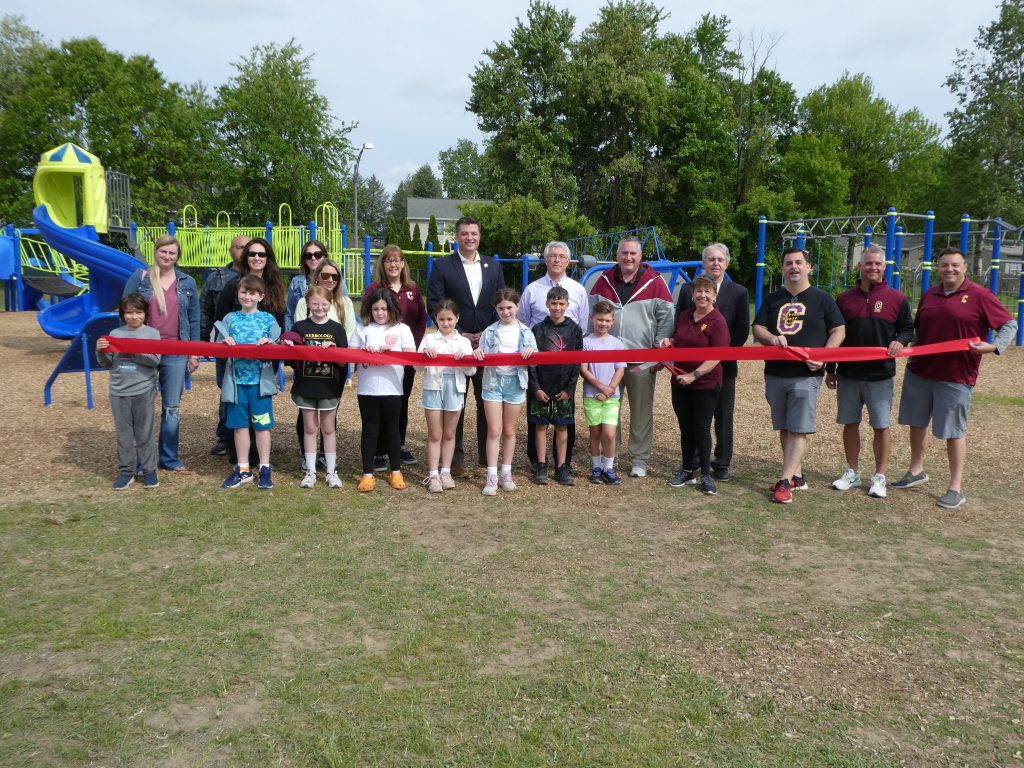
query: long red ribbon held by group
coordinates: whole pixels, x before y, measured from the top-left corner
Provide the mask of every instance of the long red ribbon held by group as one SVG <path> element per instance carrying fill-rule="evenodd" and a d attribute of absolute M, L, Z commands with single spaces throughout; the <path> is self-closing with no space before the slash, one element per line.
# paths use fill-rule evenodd
<path fill-rule="evenodd" d="M 521 355 L 514 353 L 487 354 L 482 362 L 468 355 L 458 361 L 446 354 L 432 359 L 421 353 L 393 352 L 373 352 L 352 348 L 324 348 L 312 346 L 258 345 L 229 345 L 222 343 L 134 339 L 105 336 L 111 352 L 196 356 L 200 357 L 243 358 L 295 361 L 300 360 L 379 365 L 448 366 L 492 366 L 525 364 Z M 885 347 L 843 347 L 831 348 L 750 346 L 746 347 L 717 347 L 539 352 L 533 354 L 526 363 L 530 365 L 624 362 L 634 363 L 718 360 L 755 361 L 780 360 L 799 361 L 812 360 L 825 363 L 879 360 L 889 357 Z M 975 337 L 906 348 L 895 356 L 900 357 L 967 351 L 970 343 L 979 340 Z"/>

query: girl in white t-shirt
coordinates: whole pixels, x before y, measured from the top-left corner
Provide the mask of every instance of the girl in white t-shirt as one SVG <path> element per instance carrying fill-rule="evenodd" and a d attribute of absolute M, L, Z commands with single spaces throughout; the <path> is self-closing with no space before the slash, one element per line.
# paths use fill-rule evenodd
<path fill-rule="evenodd" d="M 362 422 L 361 451 L 363 475 L 357 487 L 360 492 L 371 492 L 377 484 L 373 475 L 373 463 L 379 433 L 383 431 L 391 469 L 388 482 L 395 490 L 404 490 L 406 485 L 400 469 L 401 442 L 399 430 L 399 415 L 402 405 L 404 365 L 383 365 L 360 363 L 357 367 L 357 398 Z M 401 309 L 391 290 L 380 288 L 369 293 L 363 300 L 360 314 L 363 325 L 357 328 L 352 347 L 374 352 L 400 351 L 415 352 L 416 348 L 411 329 L 401 322 Z"/>
<path fill-rule="evenodd" d="M 485 366 L 482 381 L 482 396 L 487 424 L 486 452 L 488 465 L 486 482 L 482 494 L 490 496 L 496 495 L 499 482 L 497 462 L 500 442 L 502 457 L 500 484 L 504 491 L 515 491 L 516 487 L 511 474 L 511 466 L 515 448 L 516 423 L 524 402 L 528 379 L 528 371 L 526 365 Z M 473 353 L 477 360 L 483 361 L 485 354 L 502 353 L 518 353 L 524 360 L 537 350 L 535 337 L 530 328 L 518 321 L 517 316 L 520 294 L 513 289 L 503 288 L 496 292 L 492 302 L 499 320 L 486 328 L 481 336 L 479 346 Z"/>
<path fill-rule="evenodd" d="M 435 493 L 454 488 L 455 484 L 450 472 L 455 446 L 456 429 L 464 406 L 468 378 L 474 375 L 476 368 L 439 366 L 417 366 L 418 370 L 424 370 L 422 401 L 428 433 L 426 450 L 428 474 L 425 484 L 429 492 Z M 440 354 L 451 355 L 456 361 L 473 352 L 471 343 L 459 333 L 456 327 L 459 315 L 458 305 L 452 300 L 446 298 L 435 304 L 434 315 L 437 331 L 425 334 L 418 350 L 432 360 Z"/>

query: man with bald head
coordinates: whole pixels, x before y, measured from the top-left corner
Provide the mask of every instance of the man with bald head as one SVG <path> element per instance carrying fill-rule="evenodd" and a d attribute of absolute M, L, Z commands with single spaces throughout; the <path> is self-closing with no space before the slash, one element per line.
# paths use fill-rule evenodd
<path fill-rule="evenodd" d="M 240 274 L 244 248 L 250 239 L 247 235 L 238 234 L 231 239 L 229 247 L 230 261 L 227 265 L 214 269 L 206 276 L 200 296 L 200 341 L 210 341 L 210 336 L 216 316 L 215 311 L 217 299 L 224 286 Z M 227 405 L 221 402 L 216 436 L 216 441 L 210 452 L 213 455 L 227 455 L 234 434 L 225 424 Z M 218 387 L 222 386 L 226 363 L 223 358 L 216 358 L 216 379 Z"/>

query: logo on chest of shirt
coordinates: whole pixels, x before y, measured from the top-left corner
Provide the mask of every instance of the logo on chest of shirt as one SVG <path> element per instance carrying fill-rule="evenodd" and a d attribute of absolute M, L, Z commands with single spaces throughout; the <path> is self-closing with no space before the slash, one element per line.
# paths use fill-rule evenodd
<path fill-rule="evenodd" d="M 964 294 L 961 300 L 961 304 L 965 304 L 968 302 L 968 298 L 969 298 L 968 294 Z"/>
<path fill-rule="evenodd" d="M 397 334 L 386 334 L 385 337 L 385 343 L 388 348 L 393 348 L 395 344 L 399 341 L 400 336 Z"/>
<path fill-rule="evenodd" d="M 778 330 L 780 335 L 793 335 L 799 333 L 803 326 L 803 319 L 806 314 L 806 305 L 799 302 L 790 302 L 781 306 L 778 314 L 777 323 Z"/>
<path fill-rule="evenodd" d="M 877 314 L 883 313 L 884 307 L 884 303 L 880 300 L 875 302 L 873 312 Z"/>

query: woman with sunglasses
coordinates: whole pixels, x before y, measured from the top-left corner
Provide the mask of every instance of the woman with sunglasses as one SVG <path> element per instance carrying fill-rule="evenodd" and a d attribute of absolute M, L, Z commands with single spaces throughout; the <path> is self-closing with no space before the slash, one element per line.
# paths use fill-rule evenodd
<path fill-rule="evenodd" d="M 238 285 L 241 278 L 250 274 L 260 277 L 265 284 L 266 293 L 256 308 L 272 315 L 279 325 L 283 327 L 286 304 L 284 284 L 271 244 L 263 238 L 256 238 L 249 241 L 243 249 L 240 274 L 227 283 L 218 295 L 215 313 L 215 321 L 220 321 L 231 312 L 240 310 L 241 306 L 238 302 Z M 237 464 L 239 457 L 235 456 L 234 441 L 229 441 L 228 450 L 228 459 L 232 465 Z M 250 429 L 251 462 L 258 464 L 255 448 L 255 439 Z"/>
<path fill-rule="evenodd" d="M 353 333 L 356 326 L 356 316 L 353 304 L 344 287 L 340 266 L 326 255 L 319 262 L 315 270 L 311 275 L 310 280 L 311 285 L 317 285 L 325 287 L 332 292 L 333 299 L 328 318 L 340 323 L 345 327 L 347 335 Z M 308 317 L 308 309 L 305 296 L 298 300 L 293 313 L 293 318 L 296 323 Z"/>
<path fill-rule="evenodd" d="M 300 253 L 300 272 L 292 278 L 287 292 L 284 330 L 289 331 L 297 318 L 294 317 L 297 304 L 305 295 L 312 282 L 312 275 L 323 259 L 327 257 L 328 251 L 327 247 L 319 240 L 309 240 L 302 247 Z"/>
<path fill-rule="evenodd" d="M 378 288 L 387 288 L 393 293 L 401 309 L 401 321 L 411 329 L 417 349 L 425 333 L 427 318 L 426 306 L 417 283 L 413 280 L 407 263 L 401 250 L 397 245 L 389 244 L 383 248 L 374 273 L 374 280 L 366 289 L 364 298 Z M 408 405 L 415 377 L 415 367 L 405 366 L 403 382 L 403 395 L 399 419 L 399 428 L 401 443 L 401 463 L 409 465 L 417 464 L 417 458 L 407 449 L 406 440 L 408 417 Z M 374 461 L 374 471 L 384 471 L 388 467 L 385 444 L 381 438 Z"/>
<path fill-rule="evenodd" d="M 341 269 L 338 264 L 325 255 L 320 260 L 309 278 L 312 285 L 325 287 L 331 292 L 332 300 L 327 319 L 340 323 L 345 329 L 347 337 L 351 339 L 356 327 L 356 316 L 352 301 L 344 289 Z M 303 427 L 301 411 L 296 422 L 296 431 L 301 455 L 300 466 L 306 472 L 313 471 L 307 467 L 303 437 Z M 293 314 L 294 323 L 307 318 L 309 313 L 306 299 L 303 295 L 297 302 Z M 326 460 L 321 450 L 318 454 L 317 463 L 321 471 L 326 471 Z"/>

